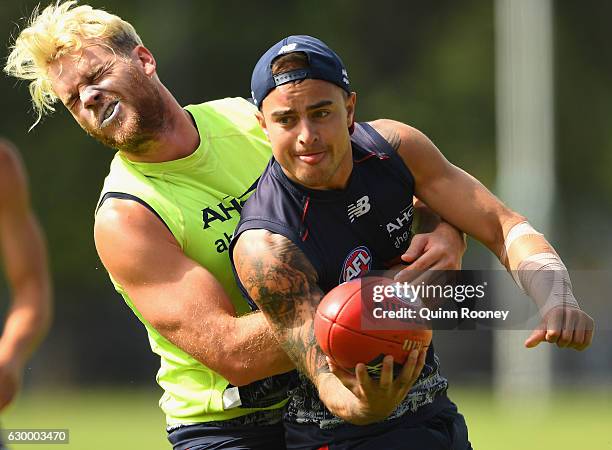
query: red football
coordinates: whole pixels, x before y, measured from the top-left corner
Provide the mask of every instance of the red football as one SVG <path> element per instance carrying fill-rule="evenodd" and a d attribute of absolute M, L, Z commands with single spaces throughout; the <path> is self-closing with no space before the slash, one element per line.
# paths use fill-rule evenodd
<path fill-rule="evenodd" d="M 418 311 L 421 305 L 419 301 L 408 302 L 396 296 L 389 296 L 378 302 L 373 300 L 375 289 L 379 290 L 392 284 L 392 280 L 376 277 L 367 277 L 346 282 L 329 291 L 319 304 L 314 321 L 314 329 L 317 340 L 323 352 L 344 369 L 353 369 L 357 363 L 364 363 L 369 366 L 375 366 L 380 364 L 384 355 L 393 355 L 395 363 L 404 364 L 411 350 L 429 347 L 432 337 L 432 332 L 428 323 L 419 316 Z M 391 315 L 398 316 L 402 314 L 412 316 L 399 319 L 387 317 Z M 381 319 L 382 311 L 397 311 Z M 413 309 L 413 313 L 406 312 Z"/>

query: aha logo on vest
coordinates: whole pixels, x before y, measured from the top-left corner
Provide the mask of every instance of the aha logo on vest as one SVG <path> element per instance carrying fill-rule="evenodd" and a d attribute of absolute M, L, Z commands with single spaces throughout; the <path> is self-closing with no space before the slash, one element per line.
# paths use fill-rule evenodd
<path fill-rule="evenodd" d="M 372 257 L 368 248 L 364 246 L 359 246 L 352 250 L 348 255 L 344 261 L 339 281 L 340 283 L 347 282 L 365 275 L 371 268 Z"/>
<path fill-rule="evenodd" d="M 215 206 L 209 206 L 201 210 L 202 211 L 203 229 L 208 229 L 214 221 L 224 222 L 231 219 L 235 220 L 234 228 L 236 225 L 248 196 L 255 191 L 259 178 L 257 178 L 253 184 L 238 198 L 227 196 L 219 203 Z M 222 253 L 228 250 L 232 236 L 223 231 L 223 237 L 216 240 L 214 244 L 218 253 Z"/>
<path fill-rule="evenodd" d="M 398 249 L 405 243 L 410 241 L 411 235 L 411 228 L 414 209 L 413 205 L 412 204 L 400 211 L 400 215 L 390 222 L 386 224 L 386 230 L 391 238 L 394 240 L 394 246 Z"/>
<path fill-rule="evenodd" d="M 203 229 L 206 229 L 210 227 L 211 222 L 218 220 L 224 222 L 232 218 L 232 214 L 231 211 L 233 211 L 239 216 L 245 201 L 240 201 L 234 197 L 226 203 L 219 203 L 214 207 L 207 207 L 202 210 Z"/>
<path fill-rule="evenodd" d="M 230 198 L 229 201 L 226 197 L 225 202 L 219 203 L 214 207 L 207 207 L 202 210 L 203 229 L 207 229 L 211 226 L 211 222 L 217 221 L 224 222 L 233 218 L 237 224 L 244 204 L 246 200 L 240 201 L 235 198 Z M 223 236 L 216 240 L 214 244 L 218 253 L 222 253 L 228 250 L 231 239 L 231 235 L 223 231 Z"/>
<path fill-rule="evenodd" d="M 232 218 L 232 210 L 239 216 L 248 197 L 251 193 L 255 191 L 259 177 L 258 177 L 244 193 L 237 198 L 229 196 L 224 197 L 223 200 L 214 207 L 207 207 L 202 210 L 203 229 L 209 228 L 211 223 L 216 220 L 223 222 Z"/>

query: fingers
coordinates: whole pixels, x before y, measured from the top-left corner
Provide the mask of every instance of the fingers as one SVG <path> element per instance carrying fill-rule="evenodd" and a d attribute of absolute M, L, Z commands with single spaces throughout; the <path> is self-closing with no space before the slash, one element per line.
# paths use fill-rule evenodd
<path fill-rule="evenodd" d="M 398 385 L 405 390 L 409 390 L 420 373 L 424 365 L 426 350 L 422 351 L 420 355 L 418 350 L 412 350 L 407 359 L 397 380 Z"/>
<path fill-rule="evenodd" d="M 534 330 L 530 336 L 525 342 L 525 346 L 529 348 L 537 346 L 540 342 L 545 341 L 549 343 L 555 343 L 558 347 L 563 348 L 569 347 L 580 351 L 585 349 L 591 344 L 592 340 L 594 325 L 593 319 L 583 311 L 574 307 L 560 306 L 551 310 L 543 320 L 541 329 Z"/>
<path fill-rule="evenodd" d="M 416 235 L 413 240 L 418 237 L 422 237 L 413 249 L 412 244 L 404 255 L 402 255 L 402 260 L 410 264 L 406 270 L 418 270 L 422 271 L 429 270 L 458 270 L 461 266 L 461 259 L 457 254 L 451 253 L 452 249 L 446 247 L 438 244 L 433 244 L 425 237 L 429 235 Z"/>
<path fill-rule="evenodd" d="M 386 355 L 383 360 L 381 373 L 380 377 L 379 384 L 382 389 L 386 389 L 390 388 L 393 382 L 393 369 L 394 363 L 393 365 L 394 360 L 392 355 Z"/>
<path fill-rule="evenodd" d="M 560 308 L 562 311 L 562 320 L 563 326 L 557 341 L 557 346 L 560 348 L 564 348 L 570 346 L 572 343 L 574 332 L 575 327 L 576 329 L 576 316 L 569 311 L 566 310 L 566 308 Z"/>
<path fill-rule="evenodd" d="M 584 334 L 582 340 L 575 338 L 575 343 L 574 348 L 579 351 L 583 350 L 590 346 L 592 340 L 594 329 L 594 322 L 592 318 L 587 314 L 583 312 L 578 328 L 580 331 L 584 330 Z"/>
<path fill-rule="evenodd" d="M 548 343 L 556 343 L 561 335 L 562 326 L 564 321 L 564 308 L 557 308 L 550 311 L 548 315 L 545 319 L 546 323 L 546 334 L 545 338 Z"/>
<path fill-rule="evenodd" d="M 355 368 L 355 373 L 357 380 L 358 384 L 364 392 L 370 390 L 372 381 L 367 371 L 366 365 L 362 363 L 358 363 Z"/>
<path fill-rule="evenodd" d="M 433 249 L 428 249 L 410 264 L 410 269 L 423 271 L 427 270 L 432 269 L 437 265 L 441 266 L 442 264 L 440 260 L 444 255 L 437 251 Z"/>
<path fill-rule="evenodd" d="M 577 349 L 581 351 L 587 348 L 591 344 L 594 330 L 592 329 L 586 329 L 585 332 L 585 338 L 583 344 Z"/>
<path fill-rule="evenodd" d="M 413 384 L 420 375 L 422 371 L 425 364 L 427 354 L 428 350 L 429 347 L 424 347 L 419 355 L 419 360 L 418 358 L 417 364 L 414 371 L 414 375 L 413 377 L 414 379 Z"/>
<path fill-rule="evenodd" d="M 428 241 L 427 234 L 418 234 L 413 237 L 407 250 L 401 257 L 402 261 L 407 263 L 411 263 L 423 254 L 426 245 Z"/>
<path fill-rule="evenodd" d="M 532 333 L 527 339 L 524 344 L 526 348 L 532 348 L 536 347 L 539 343 L 545 341 L 546 335 L 546 330 L 542 329 L 537 329 L 532 332 Z"/>
<path fill-rule="evenodd" d="M 577 350 L 581 350 L 584 343 L 586 331 L 585 327 L 586 325 L 585 321 L 579 320 L 573 332 L 573 336 L 571 346 Z"/>

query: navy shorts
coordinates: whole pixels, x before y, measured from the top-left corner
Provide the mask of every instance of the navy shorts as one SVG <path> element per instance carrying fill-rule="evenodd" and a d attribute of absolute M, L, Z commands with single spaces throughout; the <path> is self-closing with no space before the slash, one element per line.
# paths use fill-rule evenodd
<path fill-rule="evenodd" d="M 388 421 L 362 427 L 349 426 L 355 433 L 351 436 L 338 430 L 308 430 L 309 426 L 286 423 L 287 433 L 287 449 L 330 450 L 472 450 L 465 421 L 453 403 L 449 401 L 450 404 L 431 417 L 417 424 L 399 418 Z M 313 442 L 312 436 L 317 435 L 321 436 L 323 431 L 327 434 L 327 442 Z M 316 445 L 303 445 L 309 441 Z"/>
<path fill-rule="evenodd" d="M 204 424 L 198 424 L 182 426 L 173 430 L 168 433 L 168 439 L 173 446 L 173 450 L 224 450 L 228 449 L 237 450 L 285 450 L 284 428 L 281 422 L 273 425 L 219 426 L 211 426 Z"/>

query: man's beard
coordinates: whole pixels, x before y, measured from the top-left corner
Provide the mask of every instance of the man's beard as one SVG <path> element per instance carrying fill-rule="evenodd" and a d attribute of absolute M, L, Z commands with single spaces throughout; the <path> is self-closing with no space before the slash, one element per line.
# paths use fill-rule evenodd
<path fill-rule="evenodd" d="M 127 118 L 128 123 L 122 123 L 120 119 L 115 119 L 120 122 L 116 125 L 117 129 L 115 133 L 111 135 L 104 134 L 100 129 L 84 130 L 89 134 L 104 145 L 129 154 L 140 155 L 145 154 L 149 149 L 149 143 L 162 133 L 167 126 L 163 101 L 158 86 L 134 68 L 130 68 L 131 77 L 129 88 L 131 95 L 128 100 L 130 104 L 136 111 Z"/>

